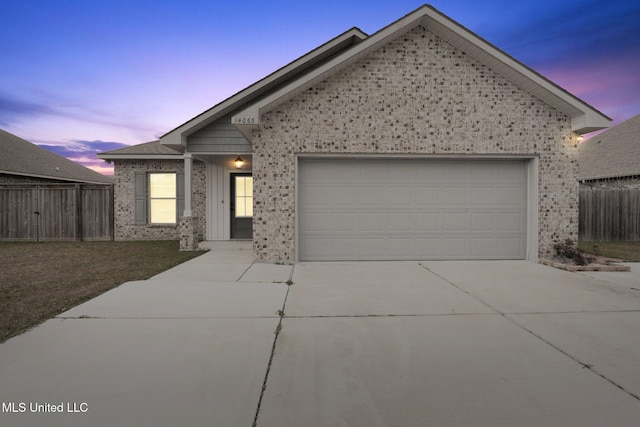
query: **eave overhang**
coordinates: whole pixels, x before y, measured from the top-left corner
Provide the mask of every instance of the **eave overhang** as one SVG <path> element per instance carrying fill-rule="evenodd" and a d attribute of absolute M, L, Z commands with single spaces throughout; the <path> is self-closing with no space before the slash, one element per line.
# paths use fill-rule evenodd
<path fill-rule="evenodd" d="M 97 154 L 97 158 L 104 160 L 114 161 L 115 160 L 180 160 L 184 159 L 184 155 L 182 154 L 169 155 L 165 154 Z"/>
<path fill-rule="evenodd" d="M 48 179 L 52 180 L 69 182 L 78 183 L 83 183 L 97 185 L 112 185 L 113 183 L 101 181 L 87 180 L 75 179 L 57 176 L 40 174 L 25 173 L 6 170 L 0 170 L 0 174 L 33 178 Z"/>

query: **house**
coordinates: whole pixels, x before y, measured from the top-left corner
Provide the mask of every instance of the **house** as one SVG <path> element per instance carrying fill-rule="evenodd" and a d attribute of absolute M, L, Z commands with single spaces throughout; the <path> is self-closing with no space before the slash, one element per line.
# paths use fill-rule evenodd
<path fill-rule="evenodd" d="M 0 185 L 15 184 L 76 183 L 107 184 L 114 184 L 112 179 L 38 146 L 1 129 L 0 131 Z"/>
<path fill-rule="evenodd" d="M 520 259 L 536 260 L 551 255 L 554 243 L 578 236 L 578 136 L 610 126 L 609 118 L 430 6 L 425 5 L 371 35 L 351 29 L 162 136 L 159 141 L 98 155 L 115 163 L 116 239 L 157 238 L 181 239 L 181 249 L 194 249 L 200 240 L 252 239 L 255 261 L 294 262 L 303 260 Z"/>
<path fill-rule="evenodd" d="M 0 129 L 0 241 L 88 240 L 108 240 L 112 239 L 113 223 L 112 216 L 113 198 L 113 179 L 105 176 L 5 131 Z"/>
<path fill-rule="evenodd" d="M 579 147 L 579 179 L 581 188 L 630 189 L 640 189 L 640 114 L 639 114 L 581 143 Z"/>

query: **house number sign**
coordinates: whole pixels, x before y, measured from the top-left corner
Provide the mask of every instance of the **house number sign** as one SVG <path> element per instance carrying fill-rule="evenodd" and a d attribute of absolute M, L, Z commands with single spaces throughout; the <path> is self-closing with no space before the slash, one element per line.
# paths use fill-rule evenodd
<path fill-rule="evenodd" d="M 254 117 L 233 117 L 232 120 L 232 124 L 256 124 L 258 120 Z"/>

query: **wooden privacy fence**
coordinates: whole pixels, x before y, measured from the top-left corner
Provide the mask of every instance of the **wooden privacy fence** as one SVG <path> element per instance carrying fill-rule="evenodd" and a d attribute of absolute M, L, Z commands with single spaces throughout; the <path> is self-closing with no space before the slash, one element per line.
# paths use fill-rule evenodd
<path fill-rule="evenodd" d="M 11 241 L 65 241 L 88 240 L 113 240 L 113 185 L 65 184 L 46 184 L 44 185 L 12 185 L 0 186 L 0 240 Z"/>
<path fill-rule="evenodd" d="M 579 239 L 589 241 L 635 241 L 640 240 L 640 189 L 581 189 L 579 200 Z"/>

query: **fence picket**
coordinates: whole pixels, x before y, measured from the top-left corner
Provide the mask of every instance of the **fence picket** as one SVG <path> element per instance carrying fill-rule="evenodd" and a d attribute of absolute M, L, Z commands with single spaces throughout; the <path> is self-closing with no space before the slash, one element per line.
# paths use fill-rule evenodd
<path fill-rule="evenodd" d="M 0 240 L 11 241 L 74 240 L 113 240 L 113 185 L 67 184 L 41 184 L 39 185 L 8 185 L 0 186 Z"/>
<path fill-rule="evenodd" d="M 579 203 L 579 239 L 589 241 L 635 241 L 640 240 L 640 189 L 581 189 Z"/>

